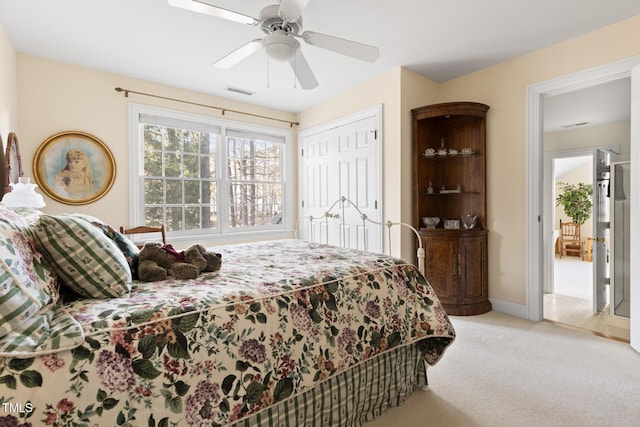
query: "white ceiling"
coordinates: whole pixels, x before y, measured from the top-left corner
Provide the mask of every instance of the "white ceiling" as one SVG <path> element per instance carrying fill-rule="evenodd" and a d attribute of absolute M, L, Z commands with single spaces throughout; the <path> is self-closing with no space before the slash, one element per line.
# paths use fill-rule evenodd
<path fill-rule="evenodd" d="M 622 121 L 628 121 L 630 117 L 631 95 L 631 77 L 626 77 L 581 90 L 560 95 L 544 97 L 544 112 L 543 123 L 546 132 L 568 130 L 583 126 L 591 126 Z"/>
<path fill-rule="evenodd" d="M 312 30 L 380 47 L 380 58 L 374 65 L 303 44 L 302 49 L 319 82 L 318 88 L 306 92 L 295 84 L 293 74 L 288 65 L 266 60 L 264 52 L 259 52 L 228 70 L 214 69 L 211 63 L 247 42 L 264 35 L 259 29 L 169 6 L 165 0 L 0 0 L 0 21 L 17 51 L 78 65 L 294 112 L 299 112 L 399 66 L 406 67 L 435 81 L 442 82 L 628 18 L 640 14 L 640 0 L 452 0 L 312 0 L 303 12 L 304 30 Z M 255 17 L 270 0 L 202 0 Z M 228 86 L 256 92 L 253 96 L 237 95 L 225 90 Z"/>

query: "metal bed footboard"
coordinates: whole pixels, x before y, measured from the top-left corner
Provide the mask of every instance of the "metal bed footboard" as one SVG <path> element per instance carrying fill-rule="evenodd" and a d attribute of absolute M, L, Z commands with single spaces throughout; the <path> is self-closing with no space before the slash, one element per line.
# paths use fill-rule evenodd
<path fill-rule="evenodd" d="M 387 228 L 388 254 L 391 255 L 391 227 L 396 226 L 405 227 L 411 230 L 414 234 L 418 242 L 417 257 L 419 270 L 424 276 L 425 272 L 425 252 L 417 229 L 407 223 L 387 221 L 385 222 L 378 222 L 371 219 L 358 208 L 356 204 L 344 196 L 337 200 L 320 216 L 305 216 L 298 218 L 296 226 L 295 237 L 298 238 L 301 222 L 308 221 L 309 227 L 309 236 L 308 240 L 314 241 L 313 224 L 317 221 L 323 222 L 325 227 L 327 237 L 325 243 L 329 244 L 328 240 L 329 232 L 329 220 L 340 220 L 342 225 L 341 230 L 342 236 L 340 244 L 343 246 L 347 240 L 345 235 L 346 231 L 345 209 L 350 206 L 355 209 L 360 216 L 362 222 L 364 251 L 368 251 L 368 240 L 366 234 L 366 224 L 369 223 Z"/>

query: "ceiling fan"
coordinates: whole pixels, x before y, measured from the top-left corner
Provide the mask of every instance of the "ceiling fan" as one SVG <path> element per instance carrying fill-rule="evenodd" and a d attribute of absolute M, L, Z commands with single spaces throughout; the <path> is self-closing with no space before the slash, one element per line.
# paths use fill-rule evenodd
<path fill-rule="evenodd" d="M 280 0 L 278 4 L 270 5 L 263 8 L 257 19 L 237 12 L 211 5 L 199 0 L 168 0 L 169 5 L 260 28 L 267 35 L 262 38 L 255 39 L 249 42 L 214 62 L 215 67 L 224 69 L 229 68 L 259 50 L 263 47 L 269 57 L 278 61 L 289 62 L 300 84 L 303 89 L 312 89 L 318 86 L 318 82 L 300 48 L 300 42 L 296 39 L 302 39 L 305 43 L 368 62 L 375 62 L 379 56 L 379 48 L 325 34 L 309 31 L 302 32 L 302 12 L 310 0 Z"/>

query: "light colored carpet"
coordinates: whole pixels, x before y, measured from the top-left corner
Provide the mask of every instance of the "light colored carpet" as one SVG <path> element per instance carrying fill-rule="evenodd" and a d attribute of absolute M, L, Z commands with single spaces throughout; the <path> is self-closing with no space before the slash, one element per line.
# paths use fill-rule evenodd
<path fill-rule="evenodd" d="M 478 316 L 450 317 L 457 333 L 457 338 L 439 363 L 428 370 L 430 390 L 425 392 L 418 390 L 409 397 L 403 406 L 389 409 L 379 418 L 364 427 L 411 426 L 581 426 L 640 426 L 640 355 L 623 343 L 556 326 L 547 322 L 536 323 L 494 312 Z"/>

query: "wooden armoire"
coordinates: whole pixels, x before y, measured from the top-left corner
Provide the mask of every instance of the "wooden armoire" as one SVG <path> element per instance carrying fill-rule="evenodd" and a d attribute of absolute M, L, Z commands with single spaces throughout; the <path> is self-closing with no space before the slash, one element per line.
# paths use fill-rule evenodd
<path fill-rule="evenodd" d="M 484 313 L 491 310 L 491 304 L 488 298 L 488 239 L 486 201 L 486 116 L 489 106 L 472 102 L 450 102 L 412 109 L 413 127 L 413 186 L 414 226 L 420 230 L 420 235 L 426 254 L 426 278 L 435 290 L 449 315 L 472 315 Z M 439 221 L 435 228 L 426 228 L 423 217 L 438 217 Z M 462 216 L 476 216 L 475 224 L 469 228 L 464 227 Z"/>

